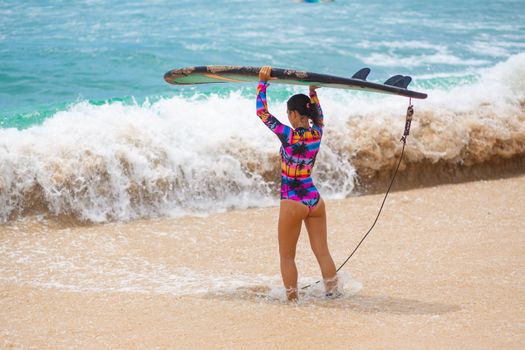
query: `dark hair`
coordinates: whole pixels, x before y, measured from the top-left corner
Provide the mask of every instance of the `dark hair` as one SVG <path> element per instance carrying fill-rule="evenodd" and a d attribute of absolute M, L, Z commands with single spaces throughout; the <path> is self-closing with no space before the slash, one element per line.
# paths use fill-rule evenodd
<path fill-rule="evenodd" d="M 289 111 L 297 111 L 299 114 L 307 117 L 313 121 L 314 125 L 323 126 L 322 122 L 320 118 L 319 111 L 316 105 L 312 103 L 310 99 L 307 95 L 303 94 L 297 94 L 292 96 L 291 96 L 287 102 L 287 107 Z"/>

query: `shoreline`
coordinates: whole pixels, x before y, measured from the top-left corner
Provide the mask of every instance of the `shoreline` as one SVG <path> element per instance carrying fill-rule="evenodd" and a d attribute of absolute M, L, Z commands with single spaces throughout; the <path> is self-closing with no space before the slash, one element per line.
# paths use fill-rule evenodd
<path fill-rule="evenodd" d="M 160 218 L 121 223 L 74 226 L 27 221 L 0 226 L 0 309 L 0 348 L 213 348 L 297 348 L 330 346 L 334 348 L 435 349 L 519 349 L 525 346 L 523 309 L 525 305 L 525 279 L 519 268 L 525 266 L 525 231 L 523 227 L 524 175 L 513 178 L 430 187 L 390 193 L 378 225 L 342 271 L 346 292 L 341 299 L 327 300 L 313 292 L 308 292 L 297 306 L 281 301 L 276 235 L 277 207 L 251 209 L 213 214 L 202 217 Z M 330 248 L 338 266 L 355 246 L 372 222 L 382 198 L 379 194 L 327 201 Z M 300 285 L 316 281 L 320 273 L 303 231 L 298 244 L 297 260 Z"/>
<path fill-rule="evenodd" d="M 458 184 L 467 184 L 473 182 L 493 181 L 517 178 L 525 176 L 525 155 L 517 155 L 507 159 L 498 158 L 478 164 L 468 165 L 460 165 L 444 162 L 417 164 L 402 162 L 390 192 L 400 192 Z M 214 212 L 209 212 L 199 215 L 189 211 L 184 214 L 169 216 L 157 216 L 137 218 L 128 220 L 113 220 L 98 223 L 79 219 L 74 215 L 63 214 L 57 215 L 50 215 L 41 199 L 41 194 L 33 193 L 29 196 L 28 202 L 36 203 L 35 207 L 23 209 L 22 213 L 12 213 L 9 220 L 0 224 L 0 228 L 22 222 L 42 221 L 50 225 L 67 227 L 130 223 L 137 221 L 150 220 L 175 219 L 183 217 L 198 217 L 249 210 L 264 209 L 269 207 L 250 207 L 242 209 L 220 209 Z M 378 170 L 368 175 L 359 175 L 361 171 L 357 170 L 358 177 L 356 181 L 354 191 L 349 197 L 342 199 L 326 199 L 330 201 L 347 200 L 363 196 L 384 195 L 392 178 L 393 173 L 395 169 L 390 168 L 386 170 Z"/>
<path fill-rule="evenodd" d="M 480 163 L 468 165 L 455 164 L 444 161 L 420 163 L 408 163 L 404 160 L 401 164 L 393 186 L 391 191 L 404 191 L 413 189 L 471 182 L 504 179 L 523 176 L 525 173 L 525 154 L 519 154 L 508 158 L 496 158 Z M 361 174 L 358 168 L 357 173 L 359 175 L 355 190 L 362 195 L 377 194 L 385 191 L 393 175 L 394 169 L 378 170 L 371 174 Z"/>

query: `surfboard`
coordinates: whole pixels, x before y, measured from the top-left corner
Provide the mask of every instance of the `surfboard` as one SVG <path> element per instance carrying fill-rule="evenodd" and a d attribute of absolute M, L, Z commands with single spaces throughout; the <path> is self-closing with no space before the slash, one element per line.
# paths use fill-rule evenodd
<path fill-rule="evenodd" d="M 359 90 L 371 92 L 391 94 L 420 99 L 426 99 L 428 94 L 410 90 L 406 89 L 412 80 L 411 76 L 396 75 L 388 79 L 383 84 L 372 82 L 366 80 L 370 72 L 370 68 L 364 68 L 358 71 L 350 78 L 289 69 L 277 68 L 272 68 L 270 83 L 300 85 L 314 85 L 322 87 Z M 180 85 L 186 85 L 216 83 L 234 83 L 257 82 L 259 79 L 258 75 L 261 67 L 243 66 L 196 66 L 170 70 L 164 76 L 165 81 L 171 84 Z"/>

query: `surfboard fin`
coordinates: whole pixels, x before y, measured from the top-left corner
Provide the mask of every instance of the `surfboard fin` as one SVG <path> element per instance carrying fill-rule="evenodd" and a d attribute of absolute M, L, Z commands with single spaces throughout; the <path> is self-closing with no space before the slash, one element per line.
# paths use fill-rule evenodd
<path fill-rule="evenodd" d="M 370 72 L 370 68 L 364 68 L 356 72 L 352 77 L 352 79 L 366 80 L 366 79 Z"/>
<path fill-rule="evenodd" d="M 400 75 L 396 75 L 391 77 L 384 82 L 384 85 L 388 85 L 395 86 L 395 83 L 399 82 L 405 76 Z"/>
<path fill-rule="evenodd" d="M 410 83 L 412 79 L 410 76 L 396 75 L 384 82 L 384 85 L 388 85 L 406 89 Z"/>
<path fill-rule="evenodd" d="M 401 88 L 406 89 L 410 83 L 412 79 L 410 76 L 405 76 L 404 78 L 394 85 Z"/>

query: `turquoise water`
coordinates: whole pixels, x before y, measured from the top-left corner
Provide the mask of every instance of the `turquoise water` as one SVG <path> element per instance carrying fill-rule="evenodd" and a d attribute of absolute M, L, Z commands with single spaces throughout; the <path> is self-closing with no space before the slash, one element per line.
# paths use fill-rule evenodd
<path fill-rule="evenodd" d="M 436 87 L 446 88 L 476 80 L 480 68 L 489 67 L 525 50 L 525 1 L 449 1 L 425 2 L 413 0 L 397 1 L 339 1 L 318 4 L 287 1 L 135 1 L 93 0 L 89 1 L 0 1 L 0 124 L 2 128 L 11 127 L 24 128 L 46 119 L 80 101 L 140 103 L 178 95 L 206 94 L 236 90 L 248 94 L 252 91 L 236 85 L 208 86 L 185 90 L 168 86 L 162 79 L 164 72 L 173 68 L 196 65 L 223 64 L 287 67 L 347 76 L 365 66 L 372 67 L 371 80 L 383 81 L 393 74 L 412 75 L 415 79 L 412 88 L 426 89 Z"/>
<path fill-rule="evenodd" d="M 413 76 L 412 89 L 428 92 L 428 100 L 413 100 L 416 110 L 404 161 L 415 175 L 436 173 L 443 184 L 456 172 L 477 164 L 488 164 L 487 173 L 499 173 L 489 165 L 525 155 L 525 1 L 341 1 L 311 3 L 288 1 L 132 1 L 125 4 L 114 0 L 63 1 L 0 1 L 0 223 L 35 214 L 70 217 L 83 221 L 106 222 L 276 205 L 279 191 L 278 141 L 255 116 L 255 84 L 173 86 L 164 82 L 163 74 L 170 69 L 196 65 L 266 65 L 347 76 L 366 66 L 372 69 L 369 79 L 380 83 L 396 73 Z M 376 181 L 380 189 L 397 160 L 408 99 L 398 96 L 324 88 L 318 91 L 326 120 L 326 132 L 312 177 L 324 198 L 343 198 L 356 194 L 356 184 Z M 272 83 L 268 90 L 269 110 L 286 124 L 286 100 L 292 92 L 304 91 L 304 87 L 289 87 Z M 399 176 L 413 186 L 420 186 L 420 179 L 404 172 L 403 166 Z"/>

